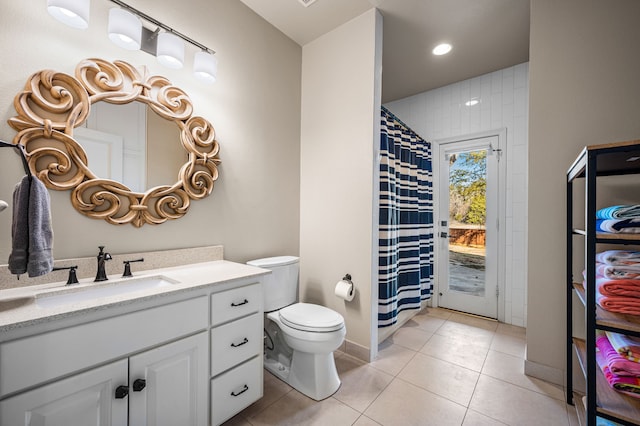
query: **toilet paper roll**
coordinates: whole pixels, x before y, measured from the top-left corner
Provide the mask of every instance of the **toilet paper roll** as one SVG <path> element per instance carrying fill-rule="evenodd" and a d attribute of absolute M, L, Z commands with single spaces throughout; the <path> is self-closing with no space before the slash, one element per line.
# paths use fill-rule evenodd
<path fill-rule="evenodd" d="M 355 293 L 355 289 L 353 283 L 344 280 L 340 280 L 336 285 L 335 290 L 335 295 L 338 297 L 347 301 L 352 301 L 354 297 Z"/>

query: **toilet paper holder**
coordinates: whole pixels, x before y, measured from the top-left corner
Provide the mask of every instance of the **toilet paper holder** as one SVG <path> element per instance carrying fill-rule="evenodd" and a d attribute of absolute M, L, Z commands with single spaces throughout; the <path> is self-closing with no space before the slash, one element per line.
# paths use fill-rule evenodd
<path fill-rule="evenodd" d="M 353 284 L 351 275 L 348 273 L 341 279 L 348 282 L 351 284 Z"/>

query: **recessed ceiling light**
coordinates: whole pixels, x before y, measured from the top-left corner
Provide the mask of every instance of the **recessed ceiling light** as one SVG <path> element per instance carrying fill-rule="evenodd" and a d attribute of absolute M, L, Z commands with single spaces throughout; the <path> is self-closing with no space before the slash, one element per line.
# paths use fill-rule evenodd
<path fill-rule="evenodd" d="M 443 55 L 448 53 L 452 50 L 452 46 L 447 43 L 443 43 L 438 45 L 431 51 L 435 55 Z"/>
<path fill-rule="evenodd" d="M 466 102 L 465 103 L 466 106 L 472 106 L 476 105 L 480 103 L 479 99 L 475 98 L 471 99 Z"/>

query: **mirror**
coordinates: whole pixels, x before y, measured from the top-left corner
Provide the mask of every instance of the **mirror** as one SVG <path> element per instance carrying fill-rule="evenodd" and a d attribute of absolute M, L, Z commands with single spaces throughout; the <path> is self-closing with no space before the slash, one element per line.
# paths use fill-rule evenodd
<path fill-rule="evenodd" d="M 160 76 L 149 76 L 145 68 L 138 70 L 126 62 L 88 59 L 78 63 L 74 76 L 49 70 L 40 71 L 29 78 L 24 91 L 15 96 L 14 103 L 17 115 L 8 122 L 18 133 L 12 142 L 24 146 L 30 169 L 50 189 L 71 191 L 71 201 L 76 210 L 90 217 L 116 224 L 130 223 L 139 228 L 146 223 L 157 224 L 181 217 L 188 211 L 191 199 L 202 199 L 211 193 L 218 175 L 219 148 L 212 125 L 202 117 L 192 116 L 193 107 L 187 94 Z M 128 148 L 124 142 L 125 137 L 115 129 L 114 120 L 124 121 L 123 116 L 146 116 L 145 134 L 155 141 L 148 145 L 143 143 L 141 138 Z M 168 134 L 177 134 L 177 139 L 158 141 Z M 166 165 L 166 158 L 183 160 L 173 165 Z M 95 121 L 103 121 L 107 126 L 91 128 Z M 93 160 L 101 157 L 108 160 L 102 163 Z M 134 170 L 134 176 L 124 172 L 129 169 Z M 139 125 L 132 133 L 141 133 Z M 177 177 L 177 182 L 166 185 Z"/>
<path fill-rule="evenodd" d="M 83 125 L 74 130 L 74 138 L 85 151 L 87 155 L 89 167 L 97 176 L 121 182 L 135 192 L 144 192 L 148 189 L 175 180 L 179 169 L 188 159 L 185 151 L 180 143 L 175 143 L 181 139 L 178 127 L 172 122 L 162 118 L 146 105 L 140 102 L 116 105 L 105 102 L 99 102 L 92 105 L 91 113 Z"/>

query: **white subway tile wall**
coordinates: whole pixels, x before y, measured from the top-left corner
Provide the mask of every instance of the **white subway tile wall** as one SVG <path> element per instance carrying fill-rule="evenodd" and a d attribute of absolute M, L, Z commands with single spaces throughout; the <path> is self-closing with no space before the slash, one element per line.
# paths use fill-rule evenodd
<path fill-rule="evenodd" d="M 432 141 L 506 128 L 506 158 L 507 162 L 506 185 L 506 207 L 505 310 L 504 322 L 526 328 L 527 256 L 527 231 L 528 119 L 529 63 L 518 65 L 385 104 L 386 107 L 426 140 Z M 481 102 L 473 107 L 465 107 L 465 101 L 477 97 Z"/>

